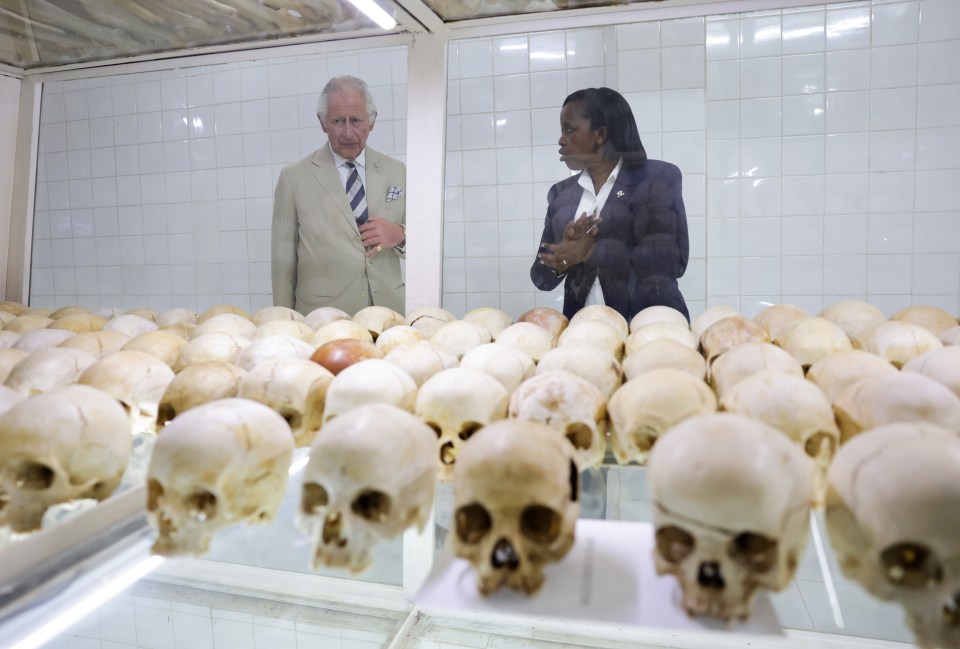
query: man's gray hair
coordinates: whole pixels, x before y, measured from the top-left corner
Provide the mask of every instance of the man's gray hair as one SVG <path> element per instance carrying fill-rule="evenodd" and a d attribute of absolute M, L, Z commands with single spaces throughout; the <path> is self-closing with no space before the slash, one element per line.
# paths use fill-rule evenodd
<path fill-rule="evenodd" d="M 331 78 L 322 90 L 317 102 L 317 116 L 321 121 L 325 121 L 328 108 L 329 97 L 335 93 L 347 89 L 356 91 L 364 95 L 366 112 L 371 123 L 375 121 L 377 115 L 377 111 L 373 97 L 365 81 L 359 78 L 348 75 L 342 75 Z"/>

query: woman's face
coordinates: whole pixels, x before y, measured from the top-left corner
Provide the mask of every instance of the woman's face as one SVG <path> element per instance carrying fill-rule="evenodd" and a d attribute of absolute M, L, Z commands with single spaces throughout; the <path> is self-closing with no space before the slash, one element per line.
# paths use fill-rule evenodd
<path fill-rule="evenodd" d="M 589 120 L 585 117 L 582 101 L 572 101 L 563 106 L 560 114 L 561 135 L 558 142 L 559 146 L 560 159 L 572 170 L 581 170 L 601 160 L 600 149 L 604 142 L 603 130 L 593 130 Z"/>

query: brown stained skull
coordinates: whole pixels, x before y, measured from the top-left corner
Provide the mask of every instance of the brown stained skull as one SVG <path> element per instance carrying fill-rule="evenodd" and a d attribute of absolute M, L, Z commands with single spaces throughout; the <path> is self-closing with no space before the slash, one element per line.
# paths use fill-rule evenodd
<path fill-rule="evenodd" d="M 575 524 L 579 513 L 579 474 L 570 448 L 548 427 L 540 423 L 508 419 L 487 426 L 466 445 L 454 471 L 455 531 L 452 542 L 455 555 L 470 562 L 474 570 L 479 593 L 488 595 L 503 587 L 533 595 L 543 586 L 543 565 L 562 559 L 573 545 Z"/>

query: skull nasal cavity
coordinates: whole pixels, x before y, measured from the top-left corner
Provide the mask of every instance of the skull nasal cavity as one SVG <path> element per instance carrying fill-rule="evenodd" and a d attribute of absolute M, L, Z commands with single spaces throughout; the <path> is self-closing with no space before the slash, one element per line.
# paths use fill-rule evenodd
<path fill-rule="evenodd" d="M 513 571 L 519 568 L 520 560 L 512 544 L 505 538 L 501 538 L 493 548 L 491 559 L 491 564 L 496 569 L 505 568 L 508 570 Z"/>
<path fill-rule="evenodd" d="M 704 588 L 709 588 L 721 590 L 725 587 L 725 583 L 721 574 L 718 562 L 704 562 L 700 564 L 697 580 L 700 586 Z"/>
<path fill-rule="evenodd" d="M 456 449 L 452 442 L 445 442 L 440 448 L 440 461 L 445 465 L 453 465 L 456 461 Z"/>

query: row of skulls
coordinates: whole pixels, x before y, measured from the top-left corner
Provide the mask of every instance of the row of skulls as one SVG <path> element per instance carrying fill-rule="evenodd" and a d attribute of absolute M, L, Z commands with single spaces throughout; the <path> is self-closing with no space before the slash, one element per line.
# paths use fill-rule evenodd
<path fill-rule="evenodd" d="M 895 458 L 898 452 L 845 452 L 879 440 L 882 427 L 903 421 L 894 437 L 943 445 L 931 467 L 902 467 L 947 488 L 936 503 L 957 502 L 956 434 L 960 431 L 957 318 L 931 307 L 912 307 L 889 318 L 863 302 L 833 304 L 815 317 L 792 305 L 773 305 L 750 320 L 723 306 L 708 310 L 691 322 L 665 306 L 646 309 L 629 322 L 607 307 L 587 307 L 569 321 L 553 309 L 535 309 L 515 321 L 498 309 L 475 309 L 460 320 L 442 309 L 420 309 L 405 317 L 377 306 L 349 315 L 323 308 L 304 317 L 276 306 L 249 316 L 238 309 L 98 314 L 75 307 L 59 313 L 13 312 L 0 333 L 0 374 L 5 352 L 30 353 L 7 370 L 7 387 L 41 393 L 59 385 L 48 368 L 25 380 L 21 361 L 43 352 L 78 349 L 94 358 L 94 363 L 73 362 L 79 379 L 120 400 L 134 430 L 161 430 L 150 469 L 148 507 L 161 536 L 155 549 L 170 554 L 203 552 L 213 531 L 230 522 L 270 520 L 285 486 L 291 446 L 313 446 L 304 479 L 300 523 L 316 544 L 316 562 L 361 569 L 369 563 L 371 545 L 413 524 L 423 525 L 432 503 L 434 473 L 455 483 L 455 551 L 474 565 L 482 593 L 506 586 L 532 593 L 542 585 L 542 564 L 562 557 L 572 544 L 577 510 L 578 470 L 601 463 L 608 445 L 619 463 L 648 463 L 655 503 L 657 569 L 678 576 L 688 612 L 732 619 L 748 616 L 756 588 L 783 588 L 792 576 L 806 540 L 809 508 L 826 498 L 828 523 L 845 572 L 864 572 L 863 547 L 902 531 L 858 480 L 867 474 L 856 462 Z M 929 601 L 942 601 L 944 630 L 957 626 L 957 551 L 921 535 L 891 556 L 886 545 L 870 567 L 909 573 L 911 557 L 922 555 Z M 133 382 L 155 374 L 148 398 L 126 398 L 118 370 L 87 371 L 119 362 L 138 352 Z M 16 483 L 35 484 L 37 468 L 5 471 L 4 493 L 16 494 Z M 74 497 L 111 492 L 109 480 L 85 481 L 74 476 Z M 960 538 L 957 520 L 917 506 L 945 530 Z M 914 623 L 919 639 L 931 646 L 951 646 L 923 625 Z M 167 370 L 145 370 L 151 355 Z M 36 413 L 54 409 L 41 402 Z"/>

